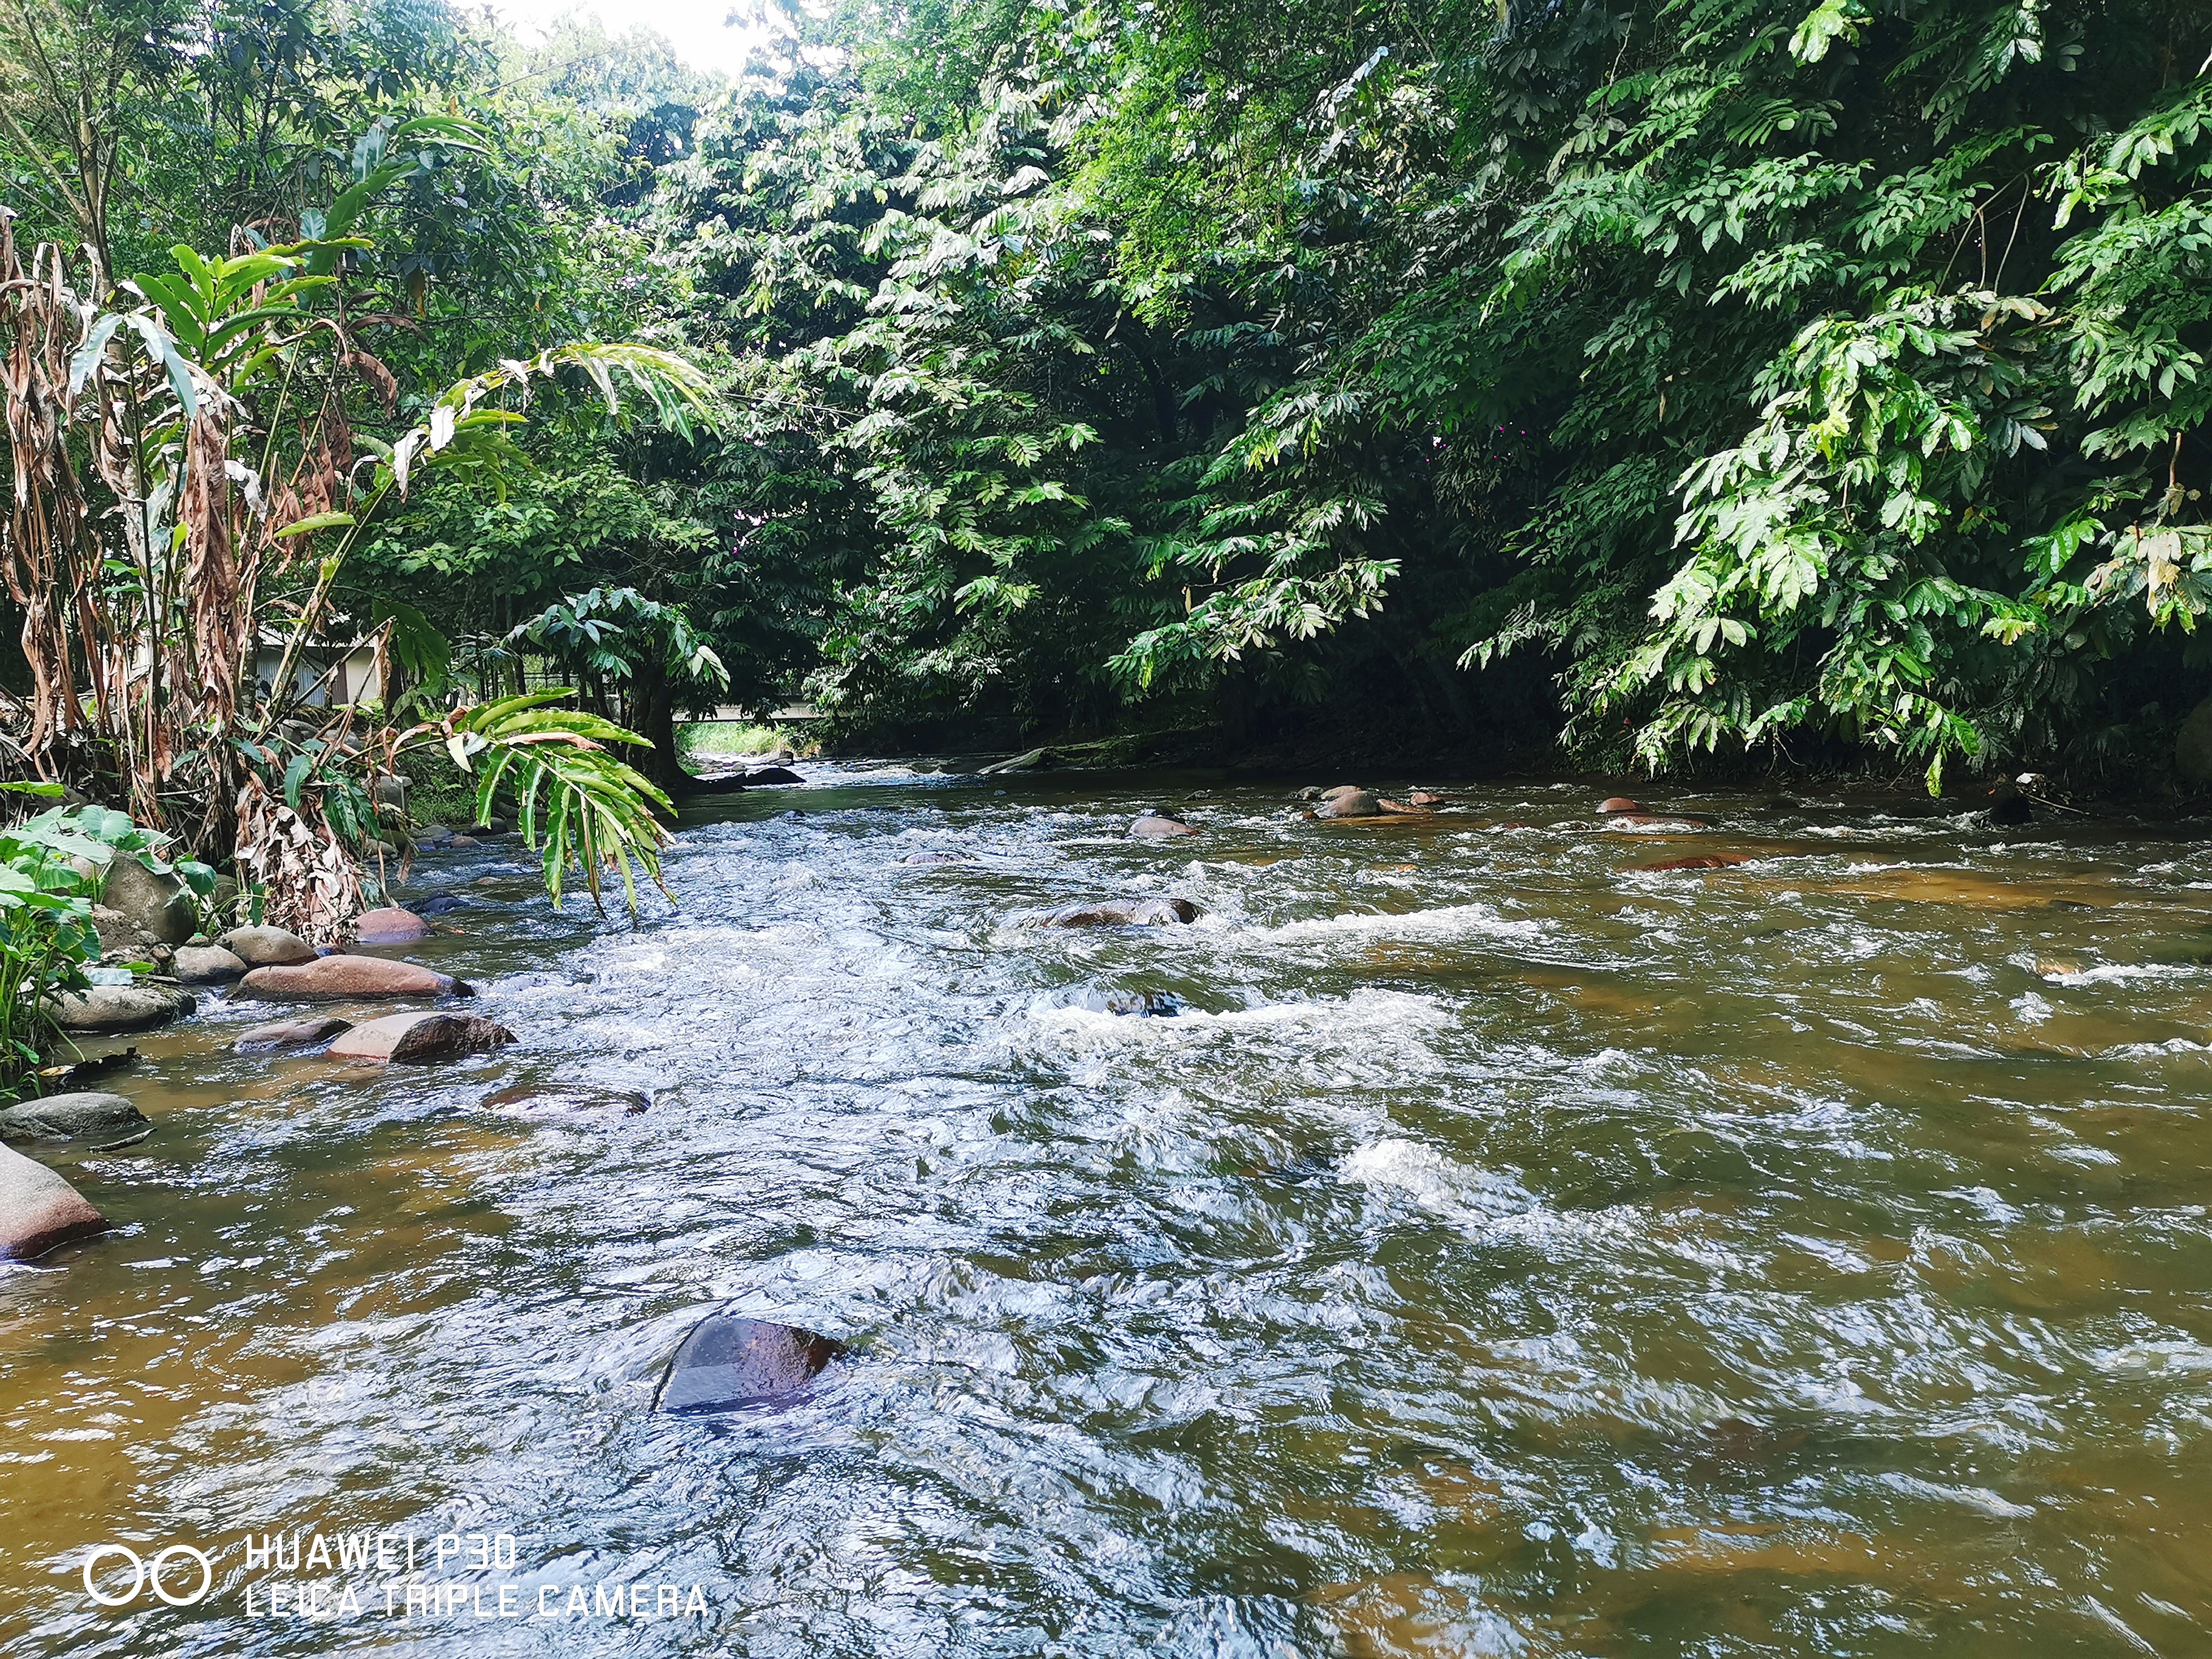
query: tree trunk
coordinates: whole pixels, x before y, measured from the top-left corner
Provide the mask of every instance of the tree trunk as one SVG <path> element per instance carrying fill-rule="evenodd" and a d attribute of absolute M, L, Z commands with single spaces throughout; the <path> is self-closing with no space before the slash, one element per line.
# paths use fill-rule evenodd
<path fill-rule="evenodd" d="M 641 755 L 633 750 L 632 763 L 672 796 L 684 792 L 691 782 L 690 775 L 681 766 L 674 724 L 674 698 L 665 678 L 657 665 L 640 671 L 629 684 L 629 697 L 634 712 L 633 729 L 650 742 L 650 751 Z"/>

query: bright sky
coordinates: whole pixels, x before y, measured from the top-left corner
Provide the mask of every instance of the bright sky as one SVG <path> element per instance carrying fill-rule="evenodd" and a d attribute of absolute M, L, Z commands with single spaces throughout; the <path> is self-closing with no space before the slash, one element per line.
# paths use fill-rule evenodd
<path fill-rule="evenodd" d="M 642 24 L 667 38 L 681 58 L 696 68 L 738 74 L 752 44 L 761 37 L 757 26 L 726 27 L 724 21 L 734 9 L 732 0 L 490 0 L 490 8 L 526 39 L 534 37 L 550 21 L 568 13 L 598 13 L 609 34 L 618 35 Z"/>

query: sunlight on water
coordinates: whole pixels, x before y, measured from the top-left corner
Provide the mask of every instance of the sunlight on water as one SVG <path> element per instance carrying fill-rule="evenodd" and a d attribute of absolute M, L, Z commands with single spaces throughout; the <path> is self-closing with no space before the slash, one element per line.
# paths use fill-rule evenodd
<path fill-rule="evenodd" d="M 2212 1651 L 2212 847 L 2123 823 L 1996 830 L 1903 807 L 1702 798 L 1718 825 L 1604 826 L 1581 785 L 1481 787 L 1432 818 L 1367 825 L 1301 821 L 1284 791 L 1173 778 L 980 780 L 824 769 L 814 788 L 757 792 L 690 815 L 671 872 L 683 902 L 632 927 L 538 898 L 511 842 L 423 866 L 410 890 L 483 900 L 412 955 L 471 978 L 520 1045 L 473 1063 L 386 1076 L 329 1060 L 229 1053 L 264 1008 L 226 1005 L 138 1044 L 148 1060 L 119 1084 L 159 1126 L 139 1146 L 52 1159 L 119 1227 L 0 1281 L 0 1653 L 14 1656 L 510 1655 L 1034 1656 L 2189 1654 Z M 517 1564 L 425 1565 L 453 1604 L 386 1616 L 382 1570 L 296 1574 L 360 1585 L 359 1613 L 271 1616 L 243 1536 L 287 1532 L 513 1537 Z M 811 1328 L 848 1345 L 811 1395 L 778 1409 L 692 1419 L 652 1413 L 659 1372 L 694 1322 L 717 1307 Z M 106 1541 L 205 1547 L 218 1583 L 199 1606 L 93 1607 L 79 1575 Z M 1015 926 L 1018 912 L 1109 896 L 1188 896 L 1204 912 L 1190 927 L 1063 931 Z M 585 1097 L 485 1107 L 503 1086 L 556 1080 L 644 1094 L 642 1113 Z M 1121 838 L 1136 810 L 1176 802 L 1205 834 L 1162 846 Z M 657 1601 L 662 1585 L 701 1589 L 702 1615 Z"/>

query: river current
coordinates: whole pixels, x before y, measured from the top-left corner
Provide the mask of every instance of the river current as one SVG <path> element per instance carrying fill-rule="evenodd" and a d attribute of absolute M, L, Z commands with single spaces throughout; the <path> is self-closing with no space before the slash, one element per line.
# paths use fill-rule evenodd
<path fill-rule="evenodd" d="M 466 977 L 520 1042 L 493 1057 L 385 1073 L 229 1048 L 269 1006 L 210 1000 L 114 1081 L 157 1125 L 137 1146 L 51 1157 L 118 1231 L 0 1278 L 0 1651 L 13 1659 L 297 1655 L 945 1656 L 2207 1655 L 2212 1643 L 2212 854 L 2202 827 L 2068 817 L 2009 830 L 1914 802 L 1704 796 L 1710 831 L 1606 824 L 1587 783 L 1468 787 L 1434 817 L 1369 825 L 1303 820 L 1287 787 L 1155 774 L 976 778 L 824 764 L 805 788 L 761 789 L 690 811 L 668 866 L 678 908 L 647 899 L 639 924 L 544 901 L 511 839 L 422 861 L 401 896 L 478 899 L 408 956 Z M 659 1372 L 692 1322 L 718 1308 L 808 1328 L 847 1346 L 803 1400 L 699 1419 L 652 1410 Z M 204 1552 L 212 1589 L 191 1607 L 88 1600 L 87 1556 L 106 1543 Z M 1189 897 L 1203 914 L 1187 927 L 1028 930 L 1018 911 L 1114 895 Z M 248 1556 L 270 1534 L 389 1552 L 330 1566 Z M 1124 837 L 1136 811 L 1180 806 L 1201 836 L 1157 845 Z M 588 1097 L 485 1103 L 547 1079 L 646 1095 L 647 1110 Z M 1641 867 L 1701 854 L 1748 861 L 1709 870 Z M 110 1554 L 93 1582 L 119 1596 L 129 1562 Z"/>

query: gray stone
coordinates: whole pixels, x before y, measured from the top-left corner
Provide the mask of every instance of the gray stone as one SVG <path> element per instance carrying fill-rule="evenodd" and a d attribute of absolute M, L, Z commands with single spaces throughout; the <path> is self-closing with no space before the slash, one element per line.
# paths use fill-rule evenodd
<path fill-rule="evenodd" d="M 2186 782 L 2199 787 L 2212 783 L 2212 697 L 2209 697 L 2197 706 L 2180 727 L 2175 741 L 2174 757 L 2177 770 Z"/>
<path fill-rule="evenodd" d="M 1004 761 L 979 769 L 979 775 L 993 775 L 1039 769 L 1048 769 L 1055 764 L 1055 758 L 1049 748 L 1038 748 Z"/>
<path fill-rule="evenodd" d="M 844 1348 L 840 1343 L 811 1332 L 770 1322 L 714 1314 L 694 1328 L 675 1354 L 659 1394 L 658 1408 L 671 1413 L 710 1412 L 787 1398 L 806 1387 Z"/>
<path fill-rule="evenodd" d="M 64 1243 L 106 1231 L 110 1224 L 62 1177 L 35 1160 L 0 1146 L 0 1260 L 33 1261 Z"/>
<path fill-rule="evenodd" d="M 273 1022 L 252 1027 L 239 1038 L 234 1046 L 240 1054 L 319 1046 L 350 1029 L 353 1022 L 340 1018 L 328 1017 L 296 1022 Z"/>
<path fill-rule="evenodd" d="M 240 978 L 247 970 L 247 964 L 232 951 L 219 946 L 179 946 L 174 953 L 174 972 L 179 979 L 187 984 L 216 983 Z"/>
<path fill-rule="evenodd" d="M 1160 814 L 1149 813 L 1134 819 L 1127 834 L 1133 839 L 1164 840 L 1198 835 L 1199 831 L 1180 820 Z"/>
<path fill-rule="evenodd" d="M 1313 810 L 1318 818 L 1357 818 L 1381 816 L 1383 811 L 1380 798 L 1372 792 L 1352 786 L 1346 786 L 1325 793 Z"/>
<path fill-rule="evenodd" d="M 392 1014 L 362 1023 L 338 1036 L 330 1048 L 331 1056 L 396 1063 L 437 1063 L 493 1050 L 517 1041 L 513 1032 L 490 1020 L 474 1016 L 427 1012 Z"/>
<path fill-rule="evenodd" d="M 55 1095 L 0 1109 L 0 1139 L 21 1141 L 93 1141 L 104 1147 L 126 1144 L 150 1132 L 150 1121 L 125 1097 L 108 1092 L 85 1091 Z"/>
<path fill-rule="evenodd" d="M 56 1000 L 55 1019 L 66 1030 L 91 1032 L 127 1032 L 159 1027 L 192 1012 L 196 1003 L 191 994 L 167 987 L 148 984 L 127 986 L 93 986 L 81 991 L 64 993 Z"/>
<path fill-rule="evenodd" d="M 119 852 L 112 858 L 101 889 L 100 903 L 120 913 L 152 939 L 174 947 L 192 936 L 198 925 L 196 907 L 184 880 L 175 873 L 156 874 L 134 856 Z"/>
<path fill-rule="evenodd" d="M 402 775 L 377 777 L 371 786 L 371 799 L 376 806 L 396 808 L 404 811 L 411 781 Z"/>
<path fill-rule="evenodd" d="M 250 968 L 290 965 L 314 960 L 315 948 L 287 930 L 269 925 L 237 927 L 221 936 L 218 943 L 243 961 Z"/>

